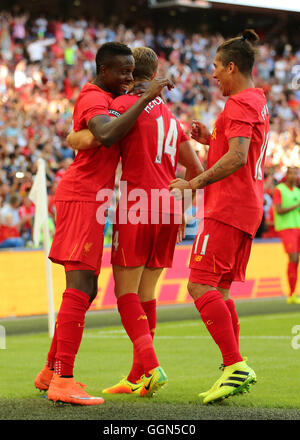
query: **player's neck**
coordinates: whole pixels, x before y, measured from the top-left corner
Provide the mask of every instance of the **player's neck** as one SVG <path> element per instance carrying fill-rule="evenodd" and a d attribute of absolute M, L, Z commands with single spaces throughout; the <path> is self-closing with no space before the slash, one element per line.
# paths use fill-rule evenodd
<path fill-rule="evenodd" d="M 132 88 L 130 91 L 130 93 L 140 93 L 145 90 L 148 86 L 148 85 L 151 80 L 146 78 L 143 79 L 135 78 Z"/>
<path fill-rule="evenodd" d="M 151 80 L 152 79 L 144 78 L 135 78 L 134 81 L 134 86 L 139 85 L 145 85 L 147 86 Z"/>
<path fill-rule="evenodd" d="M 295 185 L 293 182 L 286 182 L 288 181 L 285 182 L 286 186 L 288 186 L 289 189 L 293 190 L 293 189 Z"/>
<path fill-rule="evenodd" d="M 234 95 L 241 92 L 246 89 L 255 87 L 252 77 L 245 77 L 241 75 L 238 79 L 238 80 L 233 83 L 232 88 L 230 95 Z"/>
<path fill-rule="evenodd" d="M 91 84 L 95 85 L 104 91 L 108 93 L 112 93 L 105 87 L 107 86 L 103 85 L 98 77 L 95 78 L 95 79 L 91 81 Z"/>

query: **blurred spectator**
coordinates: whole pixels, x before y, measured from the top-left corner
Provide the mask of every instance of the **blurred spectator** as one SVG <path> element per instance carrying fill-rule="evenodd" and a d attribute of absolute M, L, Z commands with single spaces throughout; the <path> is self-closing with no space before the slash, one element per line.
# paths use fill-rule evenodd
<path fill-rule="evenodd" d="M 4 204 L 4 205 L 0 212 L 0 220 L 2 224 L 5 224 L 5 220 L 9 215 L 9 220 L 10 226 L 11 226 L 15 227 L 20 225 L 20 221 L 19 208 L 21 200 L 18 194 L 11 194 L 9 200 L 9 202 Z"/>
<path fill-rule="evenodd" d="M 19 229 L 18 227 L 13 225 L 13 215 L 10 213 L 8 213 L 4 215 L 3 222 L 0 226 L 0 248 L 22 247 L 26 244 L 23 238 L 21 238 Z"/>
<path fill-rule="evenodd" d="M 31 200 L 29 198 L 27 193 L 23 198 L 22 204 L 19 208 L 19 214 L 21 225 L 21 236 L 24 238 L 25 242 L 32 240 L 32 235 L 33 219 L 35 211 L 35 206 Z"/>
<path fill-rule="evenodd" d="M 57 39 L 53 38 L 50 38 L 44 39 L 42 35 L 38 35 L 38 36 L 33 42 L 29 43 L 27 47 L 27 51 L 29 55 L 29 58 L 32 63 L 37 62 L 41 62 L 43 59 L 44 54 L 46 50 L 46 47 L 51 45 L 55 43 Z"/>
<path fill-rule="evenodd" d="M 262 238 L 279 238 L 279 235 L 277 231 L 275 231 L 274 222 L 274 210 L 273 203 L 268 209 L 265 215 L 264 230 L 264 232 L 262 234 Z"/>

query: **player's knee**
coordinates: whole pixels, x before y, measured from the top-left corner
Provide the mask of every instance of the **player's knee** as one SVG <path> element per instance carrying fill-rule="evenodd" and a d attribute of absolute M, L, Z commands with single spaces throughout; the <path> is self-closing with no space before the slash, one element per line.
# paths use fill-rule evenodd
<path fill-rule="evenodd" d="M 94 286 L 94 288 L 90 296 L 90 301 L 92 302 L 96 297 L 98 293 L 98 286 Z"/>
<path fill-rule="evenodd" d="M 90 276 L 87 281 L 86 292 L 90 298 L 90 301 L 93 301 L 96 297 L 98 292 L 98 288 L 96 284 L 95 286 L 95 279 L 94 274 Z"/>
<path fill-rule="evenodd" d="M 216 290 L 216 288 L 212 286 L 203 284 L 195 283 L 189 281 L 188 284 L 187 288 L 190 295 L 193 299 L 195 301 L 203 295 L 209 291 Z"/>
<path fill-rule="evenodd" d="M 67 284 L 67 288 L 75 288 L 73 289 L 79 290 L 85 293 L 89 296 L 91 300 L 95 298 L 96 294 L 95 289 L 95 280 L 94 282 L 95 277 L 94 273 L 91 271 L 81 270 L 83 271 L 71 271 L 66 273 Z"/>
<path fill-rule="evenodd" d="M 221 293 L 224 300 L 225 301 L 229 300 L 230 298 L 230 290 L 228 289 L 218 288 L 218 291 Z"/>
<path fill-rule="evenodd" d="M 91 302 L 92 301 L 94 300 L 96 296 L 94 287 L 92 282 L 87 282 L 80 290 L 84 292 L 89 296 Z"/>
<path fill-rule="evenodd" d="M 198 285 L 189 281 L 187 287 L 189 293 L 191 297 L 195 300 L 199 297 L 198 294 Z"/>
<path fill-rule="evenodd" d="M 297 253 L 292 253 L 290 254 L 289 255 L 289 261 L 294 263 L 299 264 L 299 254 Z"/>

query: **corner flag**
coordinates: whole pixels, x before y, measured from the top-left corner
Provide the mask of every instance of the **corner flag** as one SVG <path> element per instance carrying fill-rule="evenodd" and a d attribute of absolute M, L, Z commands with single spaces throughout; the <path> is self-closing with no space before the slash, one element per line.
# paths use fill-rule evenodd
<path fill-rule="evenodd" d="M 43 230 L 43 247 L 45 255 L 46 272 L 47 278 L 48 302 L 48 328 L 50 337 L 52 337 L 54 333 L 55 320 L 54 309 L 53 295 L 52 272 L 51 263 L 48 257 L 50 249 L 50 238 L 48 220 L 48 202 L 46 182 L 46 173 L 45 160 L 40 158 L 37 160 L 38 169 L 33 185 L 29 194 L 29 197 L 35 205 L 35 212 L 33 230 L 33 237 L 34 245 L 38 247 L 40 242 L 41 234 Z"/>

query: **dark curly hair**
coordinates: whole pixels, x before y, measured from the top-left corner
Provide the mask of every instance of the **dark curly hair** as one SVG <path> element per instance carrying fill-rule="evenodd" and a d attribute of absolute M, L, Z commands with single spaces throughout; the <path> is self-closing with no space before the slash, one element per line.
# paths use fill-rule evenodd
<path fill-rule="evenodd" d="M 115 56 L 122 55 L 128 56 L 133 55 L 131 50 L 127 45 L 117 42 L 109 42 L 104 44 L 98 49 L 95 60 L 96 62 L 96 70 L 97 76 L 100 72 L 100 66 L 103 65 L 109 66 L 112 62 Z"/>

